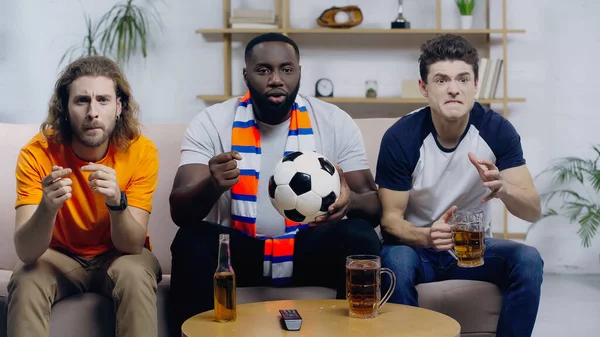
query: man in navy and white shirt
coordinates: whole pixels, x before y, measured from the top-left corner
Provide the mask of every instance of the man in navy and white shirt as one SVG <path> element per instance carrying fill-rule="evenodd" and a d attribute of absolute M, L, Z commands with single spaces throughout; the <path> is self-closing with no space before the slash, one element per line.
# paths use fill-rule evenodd
<path fill-rule="evenodd" d="M 397 285 L 389 302 L 418 306 L 416 284 L 451 279 L 466 279 L 488 281 L 496 284 L 503 292 L 504 300 L 495 336 L 530 336 L 537 316 L 542 278 L 543 261 L 535 248 L 512 241 L 491 238 L 489 200 L 496 198 L 502 200 L 510 213 L 524 220 L 533 222 L 539 218 L 541 210 L 540 199 L 525 163 L 519 135 L 509 121 L 497 113 L 474 102 L 478 83 L 478 58 L 477 51 L 461 36 L 442 35 L 424 43 L 420 60 L 420 90 L 429 102 L 429 106 L 406 115 L 389 128 L 382 139 L 377 166 L 376 181 L 382 206 L 382 225 L 384 241 L 382 257 L 384 267 L 392 269 L 397 279 Z M 449 219 L 455 210 L 478 208 L 483 210 L 486 233 L 484 265 L 473 268 L 458 267 L 455 260 L 447 251 L 454 247 Z"/>

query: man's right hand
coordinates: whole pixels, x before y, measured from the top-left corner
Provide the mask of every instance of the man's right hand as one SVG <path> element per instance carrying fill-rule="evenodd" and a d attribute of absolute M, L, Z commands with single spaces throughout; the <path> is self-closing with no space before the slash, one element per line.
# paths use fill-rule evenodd
<path fill-rule="evenodd" d="M 229 152 L 221 153 L 211 158 L 209 162 L 209 167 L 212 179 L 219 188 L 226 190 L 230 188 L 239 181 L 240 171 L 237 167 L 237 163 L 236 160 L 242 160 L 241 155 L 236 151 L 231 151 Z"/>
<path fill-rule="evenodd" d="M 43 193 L 42 202 L 49 210 L 55 211 L 61 208 L 65 201 L 72 197 L 72 186 L 72 180 L 69 178 L 62 178 L 68 175 L 73 171 L 69 168 L 64 169 L 62 166 L 53 166 L 51 173 L 42 180 L 42 187 Z"/>
<path fill-rule="evenodd" d="M 451 217 L 456 210 L 457 206 L 453 206 L 444 213 L 440 219 L 433 223 L 430 229 L 430 245 L 435 249 L 439 251 L 446 251 L 452 249 L 454 245 L 452 235 L 452 228 L 448 223 Z"/>

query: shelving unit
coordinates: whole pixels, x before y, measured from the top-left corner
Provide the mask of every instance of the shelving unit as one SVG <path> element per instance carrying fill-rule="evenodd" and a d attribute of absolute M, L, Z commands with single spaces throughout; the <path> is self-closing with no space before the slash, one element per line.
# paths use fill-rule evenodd
<path fill-rule="evenodd" d="M 441 0 L 436 0 L 436 29 L 361 29 L 360 26 L 348 29 L 312 28 L 308 29 L 290 27 L 290 0 L 274 0 L 274 6 L 278 29 L 239 29 L 230 28 L 228 22 L 232 11 L 231 6 L 231 0 L 222 0 L 222 20 L 223 24 L 222 28 L 206 29 L 197 29 L 195 33 L 209 35 L 213 34 L 222 35 L 223 41 L 224 86 L 222 95 L 197 95 L 197 98 L 209 102 L 221 102 L 233 97 L 232 88 L 232 37 L 236 34 L 246 34 L 255 35 L 270 32 L 277 32 L 288 36 L 295 35 L 311 35 L 315 34 L 324 35 L 338 35 L 342 34 L 351 35 L 380 35 L 384 34 L 405 35 L 432 35 L 450 33 L 464 35 L 476 35 L 485 36 L 487 41 L 487 55 L 490 55 L 490 35 L 495 34 L 500 34 L 502 43 L 502 55 L 503 63 L 502 67 L 503 89 L 502 97 L 477 101 L 484 105 L 497 104 L 502 104 L 503 116 L 508 117 L 508 104 L 526 102 L 525 98 L 507 97 L 508 81 L 507 43 L 509 34 L 515 34 L 526 33 L 521 29 L 508 29 L 506 14 L 506 0 L 502 0 L 502 27 L 498 29 L 441 29 L 442 22 L 441 18 L 442 12 Z M 372 98 L 362 97 L 326 97 L 320 99 L 332 103 L 367 104 L 426 104 L 427 100 L 423 98 L 381 97 Z M 493 234 L 494 236 L 509 239 L 525 239 L 525 233 L 508 233 L 507 226 L 508 211 L 504 207 L 504 221 L 503 232 Z M 490 27 L 490 0 L 486 0 L 487 13 L 486 18 L 486 26 Z"/>
<path fill-rule="evenodd" d="M 327 102 L 334 103 L 379 104 L 381 103 L 386 104 L 426 104 L 427 100 L 424 98 L 413 98 L 391 97 L 380 97 L 376 98 L 358 97 L 319 97 L 319 99 Z M 234 96 L 218 95 L 198 95 L 197 98 L 210 102 L 220 102 L 226 100 Z M 477 100 L 482 104 L 503 103 L 503 99 L 499 98 L 500 99 L 491 99 Z M 513 103 L 525 102 L 525 98 L 508 98 L 508 102 Z"/>

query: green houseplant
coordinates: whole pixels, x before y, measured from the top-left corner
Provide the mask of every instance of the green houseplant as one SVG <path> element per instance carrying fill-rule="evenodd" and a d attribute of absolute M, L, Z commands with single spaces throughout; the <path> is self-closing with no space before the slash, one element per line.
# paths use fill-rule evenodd
<path fill-rule="evenodd" d="M 66 60 L 70 61 L 77 57 L 90 56 L 98 55 L 97 42 L 99 35 L 99 24 L 93 24 L 91 18 L 85 13 L 86 29 L 86 34 L 82 40 L 80 44 L 75 44 L 68 48 L 65 52 L 61 58 L 59 62 L 59 67 Z"/>
<path fill-rule="evenodd" d="M 131 56 L 140 51 L 145 59 L 147 55 L 147 50 L 150 24 L 155 24 L 162 29 L 162 23 L 157 10 L 150 0 L 145 0 L 147 7 L 137 4 L 143 0 L 124 0 L 117 3 L 94 24 L 89 16 L 85 14 L 87 29 L 87 33 L 82 44 L 74 45 L 67 50 L 61 59 L 59 66 L 67 57 L 70 61 L 75 57 L 102 55 L 113 57 L 121 67 L 130 60 Z"/>
<path fill-rule="evenodd" d="M 461 28 L 464 29 L 470 29 L 472 26 L 472 12 L 474 8 L 475 2 L 475 0 L 456 0 L 456 4 L 458 8 L 461 15 Z"/>
<path fill-rule="evenodd" d="M 456 0 L 456 4 L 459 10 L 461 15 L 465 16 L 469 16 L 473 14 L 472 13 L 475 3 L 475 0 Z"/>
<path fill-rule="evenodd" d="M 551 166 L 541 172 L 538 176 L 550 174 L 552 178 L 552 182 L 558 187 L 567 183 L 576 183 L 580 188 L 576 190 L 567 188 L 558 188 L 540 195 L 547 209 L 542 215 L 541 219 L 552 216 L 562 215 L 568 218 L 570 223 L 577 222 L 579 226 L 578 234 L 584 247 L 589 247 L 594 236 L 600 224 L 600 206 L 597 200 L 600 190 L 600 145 L 594 145 L 595 158 L 589 159 L 570 156 L 557 159 Z M 548 208 L 547 205 L 555 197 L 560 199 L 561 202 L 558 208 Z"/>

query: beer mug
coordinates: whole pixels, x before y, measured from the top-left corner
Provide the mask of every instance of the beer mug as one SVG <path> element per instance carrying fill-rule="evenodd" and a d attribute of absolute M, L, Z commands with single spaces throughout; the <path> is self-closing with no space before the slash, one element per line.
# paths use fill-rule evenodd
<path fill-rule="evenodd" d="M 485 238 L 485 232 L 483 220 L 483 211 L 479 209 L 469 209 L 458 211 L 454 213 L 450 224 L 452 228 L 452 234 L 454 246 L 449 252 L 457 261 L 458 267 L 477 267 L 484 264 Z"/>
<path fill-rule="evenodd" d="M 354 255 L 346 257 L 346 288 L 349 307 L 349 316 L 355 318 L 373 318 L 378 315 L 378 311 L 387 301 L 395 288 L 396 282 L 395 276 L 391 270 L 387 268 L 381 268 L 381 260 L 379 256 L 373 255 Z M 391 279 L 390 287 L 382 299 L 381 296 L 381 273 L 387 273 Z"/>

